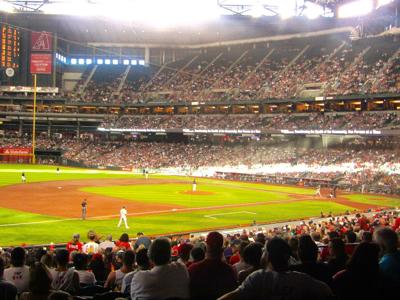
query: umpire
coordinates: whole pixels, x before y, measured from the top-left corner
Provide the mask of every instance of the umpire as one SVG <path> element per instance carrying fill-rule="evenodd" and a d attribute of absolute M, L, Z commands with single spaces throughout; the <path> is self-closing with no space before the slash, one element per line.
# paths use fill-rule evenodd
<path fill-rule="evenodd" d="M 82 220 L 85 220 L 86 219 L 87 207 L 87 201 L 88 200 L 84 199 L 81 204 L 82 214 Z"/>

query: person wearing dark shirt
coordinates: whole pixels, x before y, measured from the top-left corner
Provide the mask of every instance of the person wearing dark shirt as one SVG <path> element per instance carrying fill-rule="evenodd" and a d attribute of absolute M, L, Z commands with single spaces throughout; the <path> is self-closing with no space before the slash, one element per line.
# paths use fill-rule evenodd
<path fill-rule="evenodd" d="M 329 269 L 332 276 L 336 274 L 338 272 L 344 269 L 345 269 L 347 260 L 348 260 L 348 257 L 345 250 L 345 245 L 342 239 L 338 238 L 333 238 L 329 243 L 329 258 L 327 264 Z"/>
<path fill-rule="evenodd" d="M 291 266 L 289 270 L 305 273 L 316 279 L 326 283 L 329 285 L 331 281 L 331 277 L 329 271 L 328 266 L 322 263 L 317 263 L 318 253 L 318 247 L 309 235 L 302 235 L 299 239 L 299 243 L 298 254 L 301 264 Z"/>
<path fill-rule="evenodd" d="M 86 219 L 87 209 L 87 201 L 88 200 L 84 199 L 81 204 L 82 212 L 82 220 L 85 220 Z"/>
<path fill-rule="evenodd" d="M 376 244 L 363 242 L 357 246 L 345 270 L 341 271 L 334 276 L 331 287 L 338 300 L 348 300 L 361 299 L 365 300 L 374 299 L 395 299 L 390 297 L 390 291 L 385 288 L 385 281 L 379 269 L 379 248 Z"/>
<path fill-rule="evenodd" d="M 223 236 L 217 232 L 210 232 L 207 237 L 206 242 L 207 245 L 206 250 L 206 258 L 200 262 L 194 263 L 188 268 L 190 279 L 190 291 L 192 300 L 203 299 L 201 300 L 215 299 L 235 289 L 237 285 L 237 276 L 232 266 L 226 263 L 222 260 L 223 248 Z"/>

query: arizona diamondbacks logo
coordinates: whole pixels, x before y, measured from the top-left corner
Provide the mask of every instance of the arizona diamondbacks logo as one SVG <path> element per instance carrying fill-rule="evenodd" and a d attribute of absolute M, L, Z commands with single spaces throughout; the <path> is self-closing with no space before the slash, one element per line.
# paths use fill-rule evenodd
<path fill-rule="evenodd" d="M 51 50 L 50 37 L 49 33 L 45 32 L 41 32 L 39 36 L 37 38 L 32 47 L 32 50 L 41 51 Z"/>

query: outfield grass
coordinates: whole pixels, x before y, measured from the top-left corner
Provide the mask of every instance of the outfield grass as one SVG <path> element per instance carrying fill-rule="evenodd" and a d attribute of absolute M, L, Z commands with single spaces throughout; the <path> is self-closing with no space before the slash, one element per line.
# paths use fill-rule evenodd
<path fill-rule="evenodd" d="M 257 183 L 242 182 L 226 180 L 220 180 L 201 178 L 199 182 L 207 183 L 215 185 L 231 186 L 238 187 L 238 185 L 243 188 L 248 188 L 264 190 L 279 192 L 284 193 L 288 193 L 304 195 L 315 195 L 315 189 L 311 188 L 306 188 L 290 186 L 269 184 Z"/>
<path fill-rule="evenodd" d="M 218 205 L 238 204 L 288 200 L 291 199 L 289 194 L 270 192 L 265 188 L 260 190 L 243 187 L 237 183 L 234 185 L 214 185 L 206 183 L 200 183 L 196 186 L 198 191 L 212 193 L 209 195 L 198 195 L 182 194 L 186 191 L 191 190 L 191 184 L 162 184 L 156 185 L 152 184 L 150 189 L 148 185 L 118 186 L 96 187 L 88 187 L 80 190 L 87 192 L 140 202 L 162 204 L 174 204 L 185 207 L 206 207 Z"/>
<path fill-rule="evenodd" d="M 198 185 L 198 190 L 213 193 L 209 195 L 190 195 L 181 193 L 191 189 L 192 178 L 186 177 L 153 175 L 149 177 L 168 180 L 175 179 L 188 184 L 158 184 L 146 185 L 142 175 L 124 172 L 119 172 L 61 167 L 61 175 L 56 175 L 56 166 L 8 165 L 0 165 L 0 186 L 15 184 L 20 184 L 21 172 L 25 172 L 28 182 L 39 182 L 59 180 L 100 179 L 119 178 L 136 178 L 143 179 L 144 184 L 129 186 L 123 185 L 119 186 L 91 187 L 81 188 L 87 192 L 153 204 L 173 204 L 179 207 L 195 208 L 199 210 L 182 212 L 177 211 L 163 214 L 130 216 L 128 220 L 131 228 L 128 233 L 133 235 L 138 231 L 143 231 L 147 234 L 153 235 L 177 232 L 196 231 L 213 228 L 251 224 L 254 220 L 258 223 L 271 222 L 315 216 L 319 216 L 321 211 L 326 212 L 341 213 L 353 208 L 328 201 L 307 200 L 307 196 L 314 194 L 314 190 L 295 187 L 208 179 L 202 178 L 197 179 Z M 91 219 L 84 221 L 73 219 L 63 219 L 52 216 L 24 212 L 0 207 L 0 246 L 57 242 L 67 242 L 73 233 L 79 232 L 83 238 L 89 230 L 94 230 L 101 235 L 113 234 L 116 239 L 125 229 L 116 228 L 118 218 L 104 219 Z M 400 201 L 396 199 L 387 197 L 370 195 L 346 195 L 351 201 L 375 204 L 384 204 L 390 206 L 398 206 Z M 207 209 L 211 207 L 241 203 L 253 205 L 230 208 Z M 286 201 L 294 199 L 293 193 L 305 200 L 298 202 L 276 204 L 275 201 Z M 260 202 L 272 202 L 267 205 L 259 205 Z"/>
<path fill-rule="evenodd" d="M 28 182 L 40 182 L 49 181 L 68 180 L 91 179 L 120 178 L 142 178 L 137 174 L 125 172 L 120 172 L 100 170 L 95 170 L 74 168 L 60 167 L 61 171 L 60 175 L 56 175 L 56 166 L 10 165 L 4 165 L 0 164 L 0 186 L 4 186 L 8 185 L 21 183 L 21 173 L 24 172 Z"/>
<path fill-rule="evenodd" d="M 399 207 L 400 205 L 400 198 L 398 197 L 390 197 L 379 195 L 354 194 L 350 194 L 352 195 L 346 195 L 345 197 L 350 200 L 356 202 L 370 204 L 382 206 L 393 207 Z"/>

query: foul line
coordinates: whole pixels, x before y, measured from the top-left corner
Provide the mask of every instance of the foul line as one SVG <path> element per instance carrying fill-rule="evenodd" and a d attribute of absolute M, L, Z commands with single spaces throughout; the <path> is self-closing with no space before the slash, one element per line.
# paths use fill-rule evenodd
<path fill-rule="evenodd" d="M 270 201 L 258 202 L 235 204 L 231 204 L 215 206 L 202 207 L 186 208 L 178 208 L 165 210 L 151 211 L 146 211 L 134 213 L 128 213 L 127 216 L 138 216 L 158 214 L 167 213 L 184 212 L 204 210 L 211 210 L 228 208 L 232 208 L 243 207 L 264 205 L 273 204 L 281 204 L 295 202 L 304 201 L 308 199 L 298 199 L 296 200 L 292 199 L 290 200 Z M 0 227 L 4 227 L 19 226 L 40 224 L 51 223 L 55 223 L 67 221 L 74 221 L 83 220 L 80 218 L 64 218 L 66 219 L 47 220 L 32 222 L 13 223 L 5 224 L 0 224 Z M 103 220 L 117 217 L 121 216 L 118 214 L 114 214 L 112 215 L 108 215 L 91 217 L 87 217 L 86 220 Z"/>
<path fill-rule="evenodd" d="M 216 219 L 218 219 L 214 216 L 228 215 L 239 214 L 250 214 L 254 215 L 257 213 L 246 211 L 240 211 L 236 212 L 220 213 L 218 214 L 204 215 L 205 218 Z"/>

